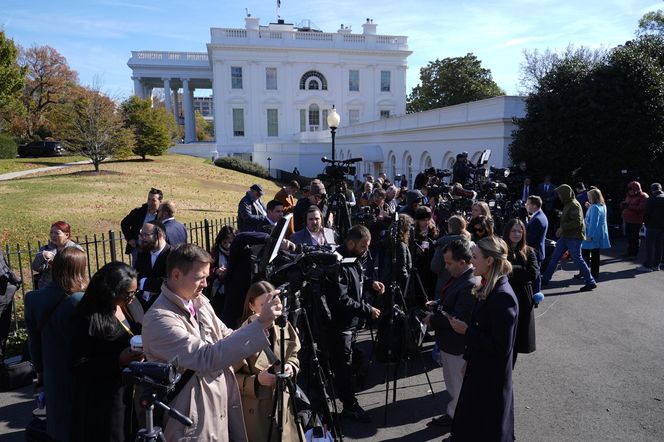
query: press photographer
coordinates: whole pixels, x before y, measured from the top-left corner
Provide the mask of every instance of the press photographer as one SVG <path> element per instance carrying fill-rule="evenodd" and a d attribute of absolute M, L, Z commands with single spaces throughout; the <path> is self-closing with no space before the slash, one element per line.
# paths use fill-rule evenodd
<path fill-rule="evenodd" d="M 353 351 L 355 344 L 357 329 L 361 319 L 377 319 L 380 315 L 380 311 L 365 300 L 365 293 L 371 290 L 379 294 L 383 294 L 385 287 L 381 282 L 368 280 L 365 276 L 359 259 L 367 253 L 371 240 L 370 231 L 365 227 L 357 224 L 347 232 L 344 243 L 336 251 L 344 258 L 356 258 L 352 264 L 341 264 L 339 271 L 339 281 L 334 284 L 328 284 L 325 294 L 332 316 L 332 321 L 326 331 L 324 338 L 329 355 L 329 362 L 335 377 L 337 395 L 343 405 L 343 416 L 362 422 L 369 422 L 370 418 L 358 403 L 354 392 L 352 376 Z"/>
<path fill-rule="evenodd" d="M 279 297 L 271 297 L 264 305 L 258 319 L 245 327 L 234 331 L 225 326 L 216 316 L 207 298 L 201 295 L 206 286 L 211 258 L 209 254 L 199 247 L 191 244 L 183 244 L 172 250 L 167 262 L 167 280 L 162 286 L 161 294 L 143 320 L 143 342 L 145 355 L 149 361 L 169 361 L 177 357 L 180 370 L 186 370 L 182 376 L 185 381 L 183 388 L 171 403 L 173 407 L 189 414 L 194 422 L 190 428 L 171 419 L 166 420 L 164 430 L 166 440 L 229 440 L 246 441 L 247 437 L 243 418 L 238 385 L 231 367 L 235 363 L 259 351 L 267 345 L 264 331 L 272 326 L 275 318 L 281 315 L 281 302 Z"/>

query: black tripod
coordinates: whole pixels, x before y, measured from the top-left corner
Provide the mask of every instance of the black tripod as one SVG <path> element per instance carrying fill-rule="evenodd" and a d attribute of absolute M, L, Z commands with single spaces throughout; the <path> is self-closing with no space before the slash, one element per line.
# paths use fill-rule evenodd
<path fill-rule="evenodd" d="M 283 421 L 284 414 L 288 407 L 288 404 L 284 404 L 284 394 L 287 388 L 290 398 L 290 406 L 292 407 L 293 417 L 296 421 L 298 426 L 297 431 L 299 442 L 304 442 L 301 430 L 303 426 L 295 400 L 297 392 L 294 384 L 289 375 L 285 373 L 285 363 L 286 365 L 285 350 L 286 342 L 285 342 L 286 312 L 275 321 L 280 330 L 279 336 L 280 348 L 280 372 L 276 374 L 277 378 L 272 410 L 272 416 L 268 431 L 268 442 L 272 441 L 272 431 L 276 420 L 277 430 L 277 441 L 282 442 L 284 424 Z"/>
<path fill-rule="evenodd" d="M 392 403 L 396 402 L 396 393 L 399 367 L 402 361 L 401 357 L 410 358 L 411 346 L 415 347 L 415 351 L 418 355 L 432 395 L 435 395 L 424 361 L 419 343 L 415 345 L 408 319 L 406 302 L 403 294 L 396 280 L 397 270 L 397 261 L 396 254 L 397 244 L 400 239 L 398 234 L 401 230 L 401 221 L 396 221 L 393 225 L 390 235 L 391 256 L 392 270 L 387 293 L 386 310 L 388 324 L 387 341 L 387 355 L 385 365 L 385 402 L 384 425 L 387 425 L 390 379 L 390 368 L 392 368 L 392 388 L 393 394 Z M 395 341 L 394 320 L 398 315 L 404 323 L 402 328 L 405 333 L 405 338 L 402 342 L 399 355 L 394 354 Z M 425 296 L 426 296 L 421 280 L 415 269 L 415 275 Z M 406 289 L 408 288 L 414 271 L 410 271 L 406 284 Z"/>
<path fill-rule="evenodd" d="M 141 397 L 140 400 L 141 407 L 145 410 L 146 423 L 146 427 L 139 430 L 136 437 L 136 441 L 143 441 L 147 442 L 160 441 L 167 442 L 160 426 L 154 426 L 154 420 L 153 413 L 155 405 L 159 407 L 163 410 L 168 413 L 169 417 L 173 418 L 184 425 L 189 426 L 193 425 L 193 421 L 173 408 L 171 408 L 157 399 L 157 395 L 148 389 Z"/>
<path fill-rule="evenodd" d="M 323 400 L 323 410 L 325 421 L 331 425 L 333 437 L 335 441 L 343 442 L 343 437 L 338 420 L 339 413 L 337 408 L 336 399 L 336 394 L 334 388 L 334 379 L 331 371 L 329 367 L 329 360 L 327 366 L 327 371 L 325 371 L 318 357 L 319 350 L 313 336 L 306 308 L 301 308 L 297 310 L 302 315 L 299 321 L 301 327 L 297 327 L 304 339 L 302 341 L 303 346 L 308 345 L 310 355 L 311 373 L 309 379 L 310 384 L 312 379 L 319 388 L 319 392 Z M 318 434 L 315 428 L 314 435 L 322 438 L 323 434 Z M 329 408 L 331 403 L 334 414 Z M 309 384 L 308 390 L 312 387 Z"/>

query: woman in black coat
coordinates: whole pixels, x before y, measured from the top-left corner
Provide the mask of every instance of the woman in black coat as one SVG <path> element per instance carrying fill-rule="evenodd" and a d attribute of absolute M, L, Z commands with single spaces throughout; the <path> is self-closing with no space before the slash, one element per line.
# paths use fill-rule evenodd
<path fill-rule="evenodd" d="M 526 229 L 524 223 L 518 219 L 513 219 L 508 222 L 504 231 L 503 238 L 507 243 L 510 249 L 508 259 L 512 265 L 512 272 L 509 276 L 509 283 L 513 289 L 519 303 L 519 313 L 515 347 L 513 354 L 513 366 L 515 365 L 518 353 L 531 353 L 535 351 L 536 347 L 535 320 L 533 306 L 533 285 L 539 273 L 539 267 L 535 251 L 530 247 L 526 245 Z"/>
<path fill-rule="evenodd" d="M 483 286 L 475 292 L 478 300 L 469 325 L 455 318 L 450 319 L 450 324 L 457 333 L 465 334 L 466 348 L 464 356 L 466 363 L 463 382 L 452 425 L 451 438 L 454 442 L 464 442 L 489 441 L 510 442 L 514 441 L 514 413 L 512 379 L 512 355 L 516 333 L 518 313 L 518 302 L 506 276 L 511 272 L 511 265 L 508 260 L 508 247 L 503 240 L 494 236 L 481 239 L 472 250 L 472 263 L 475 268 L 474 273 L 485 281 Z"/>
<path fill-rule="evenodd" d="M 72 364 L 76 380 L 75 387 L 71 436 L 71 441 L 123 441 L 131 439 L 131 426 L 133 419 L 131 389 L 123 385 L 121 373 L 123 368 L 133 361 L 142 359 L 143 355 L 141 351 L 131 351 L 130 339 L 137 327 L 123 312 L 125 306 L 133 301 L 137 288 L 136 271 L 126 264 L 119 262 L 112 262 L 101 268 L 93 277 L 73 317 L 74 336 L 72 346 Z"/>

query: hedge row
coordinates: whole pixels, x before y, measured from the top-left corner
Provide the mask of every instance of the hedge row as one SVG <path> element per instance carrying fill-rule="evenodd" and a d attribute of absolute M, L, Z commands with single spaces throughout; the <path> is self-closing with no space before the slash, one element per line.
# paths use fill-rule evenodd
<path fill-rule="evenodd" d="M 236 157 L 220 157 L 215 160 L 214 164 L 219 167 L 245 173 L 262 178 L 269 178 L 267 169 L 255 163 Z"/>

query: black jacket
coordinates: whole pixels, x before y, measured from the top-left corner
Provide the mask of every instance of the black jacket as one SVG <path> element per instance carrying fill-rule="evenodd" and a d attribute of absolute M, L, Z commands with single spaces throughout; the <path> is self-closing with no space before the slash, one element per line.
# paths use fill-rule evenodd
<path fill-rule="evenodd" d="M 326 292 L 326 298 L 332 314 L 332 323 L 335 328 L 339 330 L 345 330 L 357 327 L 361 318 L 370 319 L 372 309 L 370 304 L 364 300 L 363 294 L 364 288 L 370 284 L 370 281 L 365 280 L 362 267 L 361 260 L 359 258 L 354 264 L 340 266 L 338 284 L 328 284 L 330 286 Z M 352 257 L 344 244 L 335 251 L 345 257 Z"/>
<path fill-rule="evenodd" d="M 509 282 L 517 298 L 519 305 L 519 313 L 517 331 L 514 351 L 518 353 L 530 353 L 535 351 L 536 347 L 535 320 L 533 308 L 534 304 L 532 299 L 533 293 L 532 287 L 539 273 L 539 267 L 536 254 L 533 248 L 527 247 L 526 256 L 526 261 L 519 254 L 509 253 L 508 258 L 512 265 L 513 270 L 509 277 Z"/>
<path fill-rule="evenodd" d="M 172 248 L 167 243 L 164 248 L 158 256 L 153 267 L 151 261 L 151 255 L 149 251 L 140 251 L 137 258 L 135 267 L 138 273 L 138 281 L 145 277 L 146 279 L 143 285 L 143 291 L 147 291 L 158 294 L 160 293 L 162 284 L 167 277 L 166 270 L 166 264 L 167 258 Z M 139 292 L 136 297 L 143 307 L 146 312 L 159 295 L 153 295 L 149 301 L 145 301 Z"/>
<path fill-rule="evenodd" d="M 644 220 L 646 228 L 659 229 L 664 229 L 664 192 L 660 192 L 658 193 L 653 193 L 651 197 L 647 199 Z"/>
<path fill-rule="evenodd" d="M 445 291 L 443 299 L 431 319 L 431 327 L 435 330 L 436 340 L 440 349 L 446 353 L 454 355 L 460 355 L 464 353 L 465 347 L 465 339 L 464 335 L 459 334 L 454 331 L 451 326 L 448 319 L 441 314 L 441 309 L 460 320 L 468 324 L 470 320 L 477 299 L 472 293 L 473 288 L 479 283 L 479 279 L 473 273 L 473 268 L 469 268 L 455 280 L 450 285 Z"/>
<path fill-rule="evenodd" d="M 137 241 L 139 237 L 139 233 L 142 227 L 148 211 L 148 205 L 146 203 L 141 206 L 133 209 L 121 222 L 121 228 L 125 241 L 133 240 Z M 125 254 L 130 254 L 133 249 L 128 243 L 126 246 Z"/>

